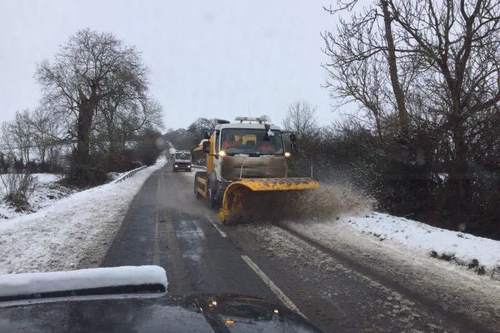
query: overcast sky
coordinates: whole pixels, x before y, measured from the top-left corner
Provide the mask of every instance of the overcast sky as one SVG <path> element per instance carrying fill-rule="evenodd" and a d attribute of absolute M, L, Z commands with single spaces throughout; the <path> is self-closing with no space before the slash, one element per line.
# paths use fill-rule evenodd
<path fill-rule="evenodd" d="M 78 30 L 88 27 L 97 31 L 110 32 L 129 45 L 135 45 L 142 54 L 144 62 L 151 70 L 151 93 L 164 107 L 166 128 L 186 127 L 198 117 L 234 119 L 238 115 L 249 116 L 269 115 L 275 123 L 281 123 L 289 104 L 296 100 L 306 100 L 317 107 L 317 115 L 321 123 L 328 124 L 337 116 L 331 112 L 331 102 L 327 90 L 321 87 L 326 81 L 326 72 L 320 65 L 328 60 L 321 50 L 323 43 L 320 33 L 325 30 L 334 30 L 336 21 L 321 8 L 334 1 L 304 0 L 197 0 L 113 0 L 84 1 L 64 0 L 0 0 L 0 121 L 11 120 L 15 111 L 35 107 L 41 96 L 40 87 L 33 77 L 37 63 L 44 59 L 52 60 L 59 46 Z"/>

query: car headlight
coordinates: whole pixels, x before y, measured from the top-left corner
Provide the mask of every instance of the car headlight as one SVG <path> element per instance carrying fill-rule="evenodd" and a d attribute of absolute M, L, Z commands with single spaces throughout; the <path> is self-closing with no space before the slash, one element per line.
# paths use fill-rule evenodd
<path fill-rule="evenodd" d="M 176 164 L 173 166 L 178 167 L 178 165 Z"/>
<path fill-rule="evenodd" d="M 285 152 L 285 157 L 287 157 L 287 158 L 291 156 L 291 153 L 289 152 Z"/>
<path fill-rule="evenodd" d="M 221 150 L 219 153 L 220 158 L 221 157 L 225 157 L 227 155 L 225 151 Z"/>

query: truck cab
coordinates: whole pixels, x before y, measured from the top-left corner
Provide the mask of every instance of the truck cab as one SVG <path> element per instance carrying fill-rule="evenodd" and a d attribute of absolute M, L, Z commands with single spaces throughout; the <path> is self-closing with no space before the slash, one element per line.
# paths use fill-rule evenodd
<path fill-rule="evenodd" d="M 176 172 L 180 170 L 191 172 L 192 168 L 192 159 L 190 151 L 176 151 L 173 155 L 173 171 Z"/>
<path fill-rule="evenodd" d="M 235 181 L 244 178 L 286 178 L 287 174 L 286 153 L 281 130 L 277 126 L 258 123 L 246 123 L 243 122 L 234 124 L 221 124 L 216 127 L 213 133 L 214 140 L 213 144 L 214 156 L 213 163 L 214 173 L 218 181 L 223 183 Z"/>
<path fill-rule="evenodd" d="M 290 136 L 291 149 L 285 150 L 284 134 L 280 128 L 272 124 L 268 124 L 264 118 L 246 117 L 237 117 L 235 124 L 227 121 L 220 121 L 211 132 L 207 134 L 205 139 L 195 151 L 202 151 L 207 154 L 206 165 L 206 172 L 199 172 L 198 182 L 195 186 L 195 192 L 207 197 L 210 207 L 215 208 L 221 205 L 224 192 L 231 183 L 245 179 L 286 179 L 288 173 L 287 160 L 295 149 L 294 136 Z"/>

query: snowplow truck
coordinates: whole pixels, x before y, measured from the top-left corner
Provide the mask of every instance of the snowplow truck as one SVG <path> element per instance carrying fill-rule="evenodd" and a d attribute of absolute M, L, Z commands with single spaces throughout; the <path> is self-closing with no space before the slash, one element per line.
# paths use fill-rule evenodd
<path fill-rule="evenodd" d="M 287 159 L 291 158 L 297 150 L 294 133 L 284 132 L 278 127 L 267 123 L 265 118 L 243 117 L 237 117 L 235 124 L 221 119 L 213 130 L 205 134 L 205 137 L 193 151 L 206 154 L 206 171 L 196 172 L 194 182 L 194 192 L 197 197 L 206 199 L 210 208 L 218 211 L 218 215 L 223 223 L 231 223 L 243 220 L 252 220 L 259 212 L 266 211 L 274 214 L 285 208 L 290 197 L 299 191 L 312 190 L 319 187 L 319 182 L 309 178 L 288 178 Z M 284 140 L 285 135 L 289 135 L 289 140 Z M 285 141 L 289 142 L 289 146 L 285 148 Z"/>

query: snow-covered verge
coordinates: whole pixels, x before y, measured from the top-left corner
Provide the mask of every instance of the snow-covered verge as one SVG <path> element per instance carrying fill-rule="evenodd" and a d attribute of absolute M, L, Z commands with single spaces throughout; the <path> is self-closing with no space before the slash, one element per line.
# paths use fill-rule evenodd
<path fill-rule="evenodd" d="M 25 215 L 34 212 L 51 205 L 56 201 L 76 192 L 76 190 L 58 184 L 58 182 L 61 178 L 61 176 L 54 174 L 33 174 L 37 181 L 35 190 L 28 200 L 30 207 L 30 211 L 19 211 L 14 207 L 13 207 L 3 200 L 0 200 L 0 224 L 2 224 L 4 219 L 10 219 Z M 0 182 L 0 196 L 3 197 L 5 193 L 4 183 Z"/>
<path fill-rule="evenodd" d="M 441 259 L 455 265 L 461 266 L 462 270 L 467 270 L 474 274 L 485 275 L 495 280 L 500 280 L 500 241 L 474 236 L 470 234 L 442 229 L 404 218 L 371 211 L 362 199 L 358 199 L 356 204 L 356 196 L 350 192 L 353 199 L 341 192 L 331 192 L 338 196 L 330 199 L 330 209 L 334 218 L 310 218 L 304 219 L 300 222 L 290 222 L 291 226 L 298 229 L 300 233 L 306 232 L 307 236 L 313 240 L 328 239 L 333 243 L 342 235 L 352 239 L 353 244 L 371 242 L 379 242 L 380 246 L 389 249 L 399 248 L 403 252 L 408 249 L 406 256 L 418 256 L 424 258 L 432 258 Z M 314 196 L 315 202 L 306 202 L 304 209 L 312 215 L 317 207 L 324 211 L 327 206 Z"/>
<path fill-rule="evenodd" d="M 451 261 L 471 269 L 480 274 L 486 274 L 492 278 L 500 280 L 500 241 L 483 238 L 460 232 L 451 231 L 435 227 L 419 222 L 380 213 L 373 213 L 362 217 L 350 216 L 343 216 L 338 222 L 348 224 L 363 232 L 376 237 L 381 241 L 387 241 L 401 245 L 408 248 L 415 249 L 423 255 Z"/>
<path fill-rule="evenodd" d="M 81 268 L 83 261 L 85 266 L 99 265 L 118 229 L 133 199 L 148 177 L 167 163 L 165 157 L 161 157 L 154 166 L 141 170 L 132 177 L 120 182 L 107 184 L 73 194 L 35 213 L 0 222 L 0 273 L 15 273 L 68 270 Z"/>
<path fill-rule="evenodd" d="M 496 274 L 478 275 L 473 269 L 450 262 L 432 258 L 424 247 L 439 249 L 438 243 L 448 244 L 455 236 L 458 240 L 463 238 L 451 234 L 444 236 L 441 242 L 439 235 L 448 233 L 436 230 L 427 235 L 437 234 L 427 238 L 425 233 L 421 233 L 408 226 L 415 222 L 391 216 L 381 220 L 396 224 L 400 227 L 389 232 L 387 227 L 381 227 L 382 222 L 376 223 L 378 214 L 356 216 L 352 215 L 321 221 L 282 221 L 280 224 L 332 251 L 335 258 L 349 268 L 352 264 L 363 272 L 369 272 L 365 277 L 369 281 L 397 286 L 411 295 L 421 295 L 425 299 L 433 302 L 448 313 L 454 313 L 459 317 L 463 315 L 491 327 L 500 327 L 500 281 L 495 280 Z M 422 248 L 407 243 L 390 240 L 390 234 L 398 234 L 404 229 L 409 231 L 402 239 L 411 238 L 411 231 L 418 233 L 415 237 Z M 472 236 L 468 235 L 470 242 L 468 246 L 462 245 L 466 251 L 469 245 L 481 247 L 487 252 L 494 255 L 494 249 L 480 241 L 474 242 Z M 387 236 L 383 241 L 372 233 L 362 230 L 371 219 L 371 229 L 376 233 L 385 231 Z M 448 247 L 453 248 L 455 243 L 451 243 Z M 479 250 L 471 250 L 480 254 Z"/>

